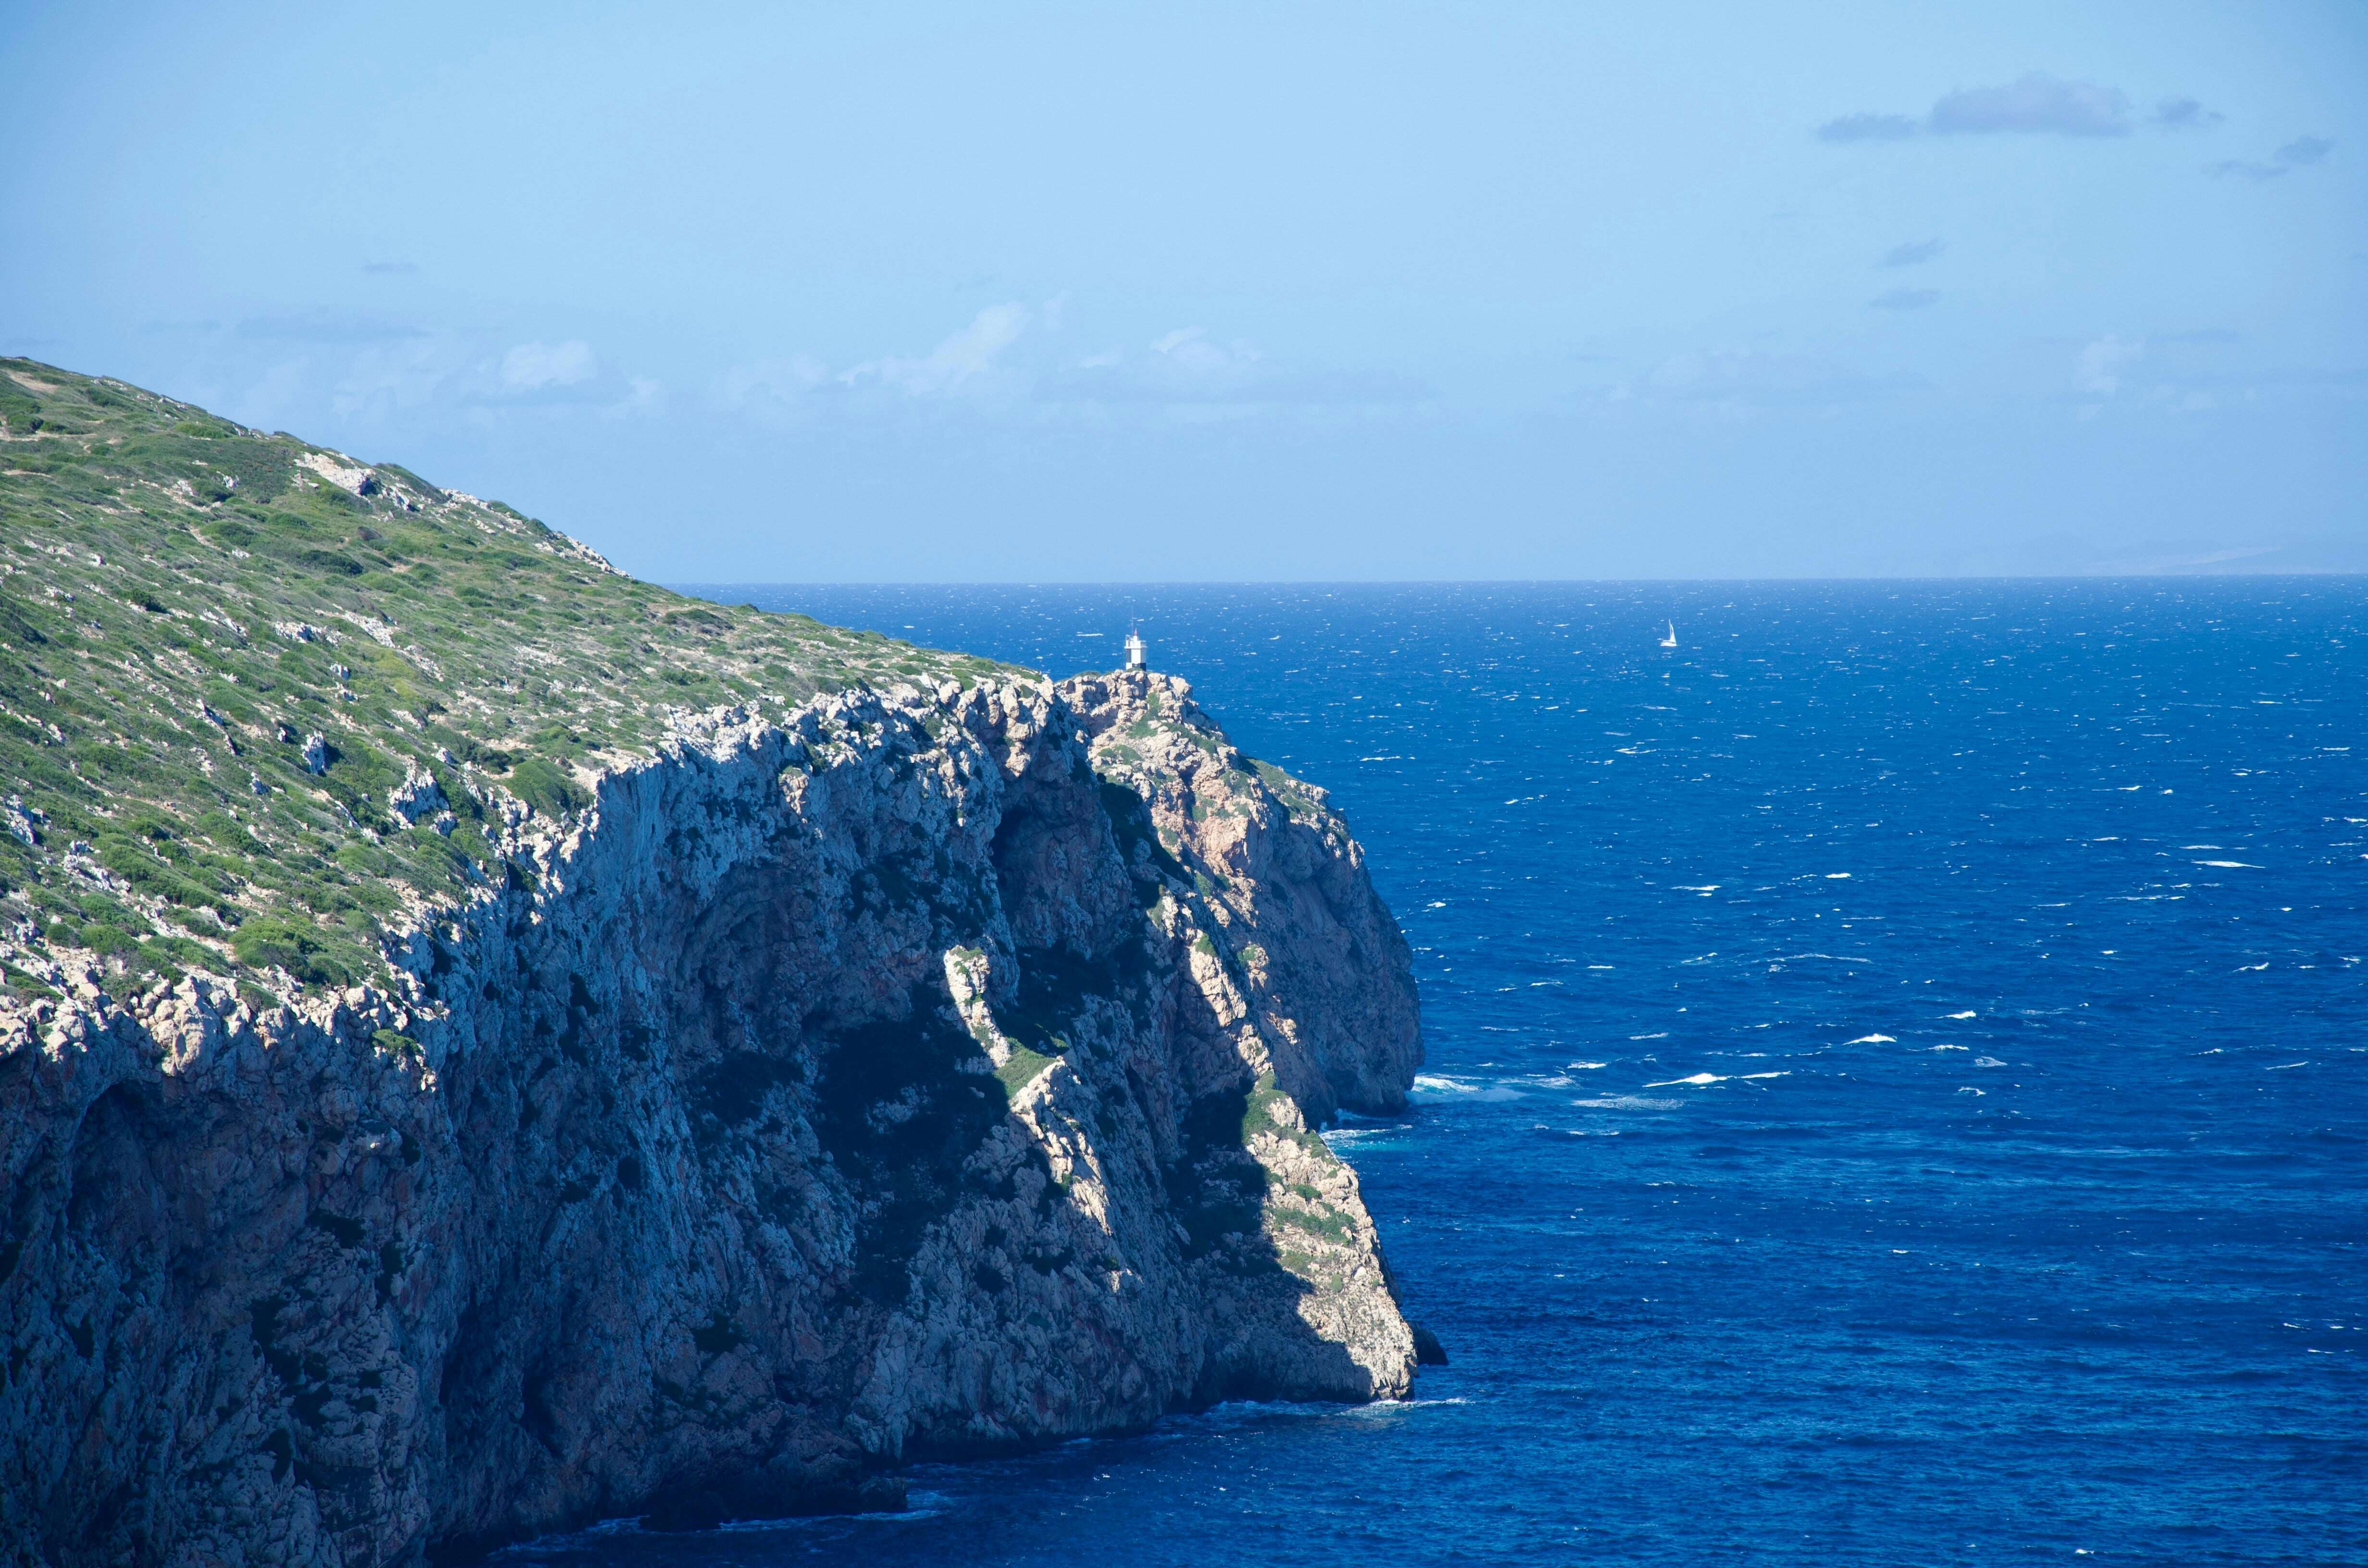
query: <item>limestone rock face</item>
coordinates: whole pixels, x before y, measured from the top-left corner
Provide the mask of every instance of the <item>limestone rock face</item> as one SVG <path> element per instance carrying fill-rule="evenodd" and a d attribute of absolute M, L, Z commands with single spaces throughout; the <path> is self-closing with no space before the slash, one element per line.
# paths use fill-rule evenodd
<path fill-rule="evenodd" d="M 404 778 L 390 793 L 389 809 L 407 824 L 443 811 L 448 803 L 439 786 L 432 773 L 415 763 L 406 771 Z"/>
<path fill-rule="evenodd" d="M 519 808 L 501 846 L 509 874 L 465 905 L 423 909 L 401 944 L 398 983 L 283 1005 L 205 977 L 116 996 L 99 971 L 43 960 L 56 995 L 0 1005 L 0 1559 L 80 1563 L 377 1565 L 620 1513 L 691 1520 L 881 1502 L 884 1466 L 916 1452 L 1061 1439 L 1232 1395 L 1359 1400 L 1404 1394 L 1417 1359 L 1354 1176 L 1309 1129 L 1336 1109 L 1399 1108 L 1421 1051 L 1406 947 L 1322 792 L 1240 757 L 1172 679 L 1133 672 L 1070 682 L 821 698 L 777 725 L 727 709 L 684 725 L 655 757 L 585 780 L 593 805 L 557 820 Z"/>
<path fill-rule="evenodd" d="M 1241 755 L 1191 699 L 1190 685 L 1174 677 L 1133 670 L 1071 680 L 1061 689 L 1084 722 L 1098 770 L 1144 799 L 1164 846 L 1179 846 L 1192 866 L 1240 1005 L 1255 1015 L 1262 1034 L 1293 1042 L 1275 1062 L 1285 1090 L 1311 1115 L 1326 1119 L 1339 1108 L 1373 1114 L 1401 1111 L 1423 1054 L 1408 944 L 1372 887 L 1361 850 L 1322 790 Z"/>

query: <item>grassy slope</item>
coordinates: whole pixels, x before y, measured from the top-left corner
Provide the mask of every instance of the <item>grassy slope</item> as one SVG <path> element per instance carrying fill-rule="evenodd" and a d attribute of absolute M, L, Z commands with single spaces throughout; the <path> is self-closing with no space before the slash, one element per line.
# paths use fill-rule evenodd
<path fill-rule="evenodd" d="M 379 970 L 376 935 L 422 901 L 439 902 L 501 872 L 483 829 L 493 784 L 549 814 L 578 805 L 590 770 L 651 750 L 667 710 L 744 701 L 775 712 L 825 690 L 945 678 L 966 684 L 1005 667 L 787 616 L 697 602 L 619 574 L 586 548 L 505 506 L 439 490 L 397 467 L 369 468 L 284 435 L 262 435 L 125 384 L 0 358 L 0 930 L 18 943 L 20 962 L 47 949 L 97 950 L 120 971 L 280 970 L 309 984 L 343 984 Z M 438 778 L 453 820 L 406 824 L 389 795 L 416 767 Z M 315 734 L 326 742 L 327 770 L 308 771 L 303 744 Z M 5 977 L 21 995 L 47 990 L 22 967 Z"/>

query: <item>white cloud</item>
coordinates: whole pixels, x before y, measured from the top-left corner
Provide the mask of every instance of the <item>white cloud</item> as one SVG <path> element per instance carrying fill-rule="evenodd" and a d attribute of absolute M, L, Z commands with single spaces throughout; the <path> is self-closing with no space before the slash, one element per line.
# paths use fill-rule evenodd
<path fill-rule="evenodd" d="M 808 355 L 757 361 L 729 369 L 715 384 L 714 398 L 723 408 L 770 423 L 794 422 L 815 410 L 817 393 L 834 385 L 829 366 Z"/>
<path fill-rule="evenodd" d="M 1197 326 L 1174 330 L 1153 341 L 1150 349 L 1192 375 L 1224 374 L 1246 368 L 1263 357 L 1254 346 L 1240 340 L 1230 346 L 1220 346 L 1207 341 L 1204 328 Z"/>
<path fill-rule="evenodd" d="M 2088 343 L 2080 349 L 2075 363 L 2075 382 L 2080 391 L 2103 397 L 2111 397 L 2120 391 L 2125 372 L 2143 357 L 2146 346 L 2142 338 L 2127 339 L 2109 335 Z"/>
<path fill-rule="evenodd" d="M 941 339 L 928 354 L 917 357 L 882 356 L 837 369 L 809 354 L 759 360 L 731 368 L 715 384 L 714 398 L 723 408 L 771 422 L 796 422 L 823 415 L 828 411 L 883 410 L 913 403 L 967 404 L 1008 401 L 1025 395 L 1025 381 L 1008 362 L 1009 352 L 1027 334 L 1036 318 L 1028 306 L 1008 301 L 982 309 L 967 324 Z"/>
<path fill-rule="evenodd" d="M 512 347 L 503 358 L 501 370 L 503 383 L 515 390 L 534 391 L 552 386 L 573 386 L 591 379 L 598 371 L 598 362 L 590 345 L 581 340 L 571 340 L 554 345 L 533 341 Z"/>
<path fill-rule="evenodd" d="M 918 359 L 886 358 L 860 364 L 844 372 L 837 380 L 852 388 L 870 382 L 916 397 L 942 396 L 977 386 L 996 369 L 998 357 L 1020 339 L 1030 319 L 1027 307 L 1017 303 L 1002 303 L 981 310 L 969 325 L 943 339 L 928 355 Z"/>
<path fill-rule="evenodd" d="M 721 388 L 724 402 L 736 406 L 756 400 L 798 396 L 813 392 L 831 378 L 828 367 L 812 357 L 800 355 L 787 359 L 768 359 L 735 368 L 725 373 Z"/>
<path fill-rule="evenodd" d="M 1829 409 L 1845 404 L 1884 400 L 1923 390 L 1926 383 L 1911 374 L 1868 375 L 1845 366 L 1809 356 L 1748 350 L 1718 350 L 1682 353 L 1668 359 L 1648 375 L 1615 389 L 1609 396 L 1612 403 L 1642 402 L 1704 407 L 1728 414 L 1764 409 Z"/>
<path fill-rule="evenodd" d="M 651 378 L 633 377 L 629 379 L 627 393 L 605 410 L 609 416 L 619 418 L 659 415 L 665 412 L 666 404 L 666 390 L 662 382 Z"/>
<path fill-rule="evenodd" d="M 340 416 L 350 419 L 390 416 L 401 411 L 420 408 L 450 397 L 454 388 L 467 383 L 472 364 L 482 372 L 483 361 L 476 349 L 461 339 L 438 335 L 373 345 L 359 350 L 347 361 L 331 388 L 328 401 Z"/>
<path fill-rule="evenodd" d="M 1165 408 L 1169 413 L 1236 415 L 1257 409 L 1360 410 L 1423 402 L 1431 395 L 1429 389 L 1412 378 L 1383 373 L 1343 371 L 1293 371 L 1270 365 L 1258 346 L 1244 340 L 1212 342 L 1203 326 L 1176 327 L 1152 340 L 1142 356 L 1114 350 L 1087 357 L 1039 380 L 1038 398 L 1051 403 Z"/>
<path fill-rule="evenodd" d="M 1033 308 L 1014 301 L 990 306 L 921 358 L 882 357 L 837 370 L 808 356 L 736 367 L 716 384 L 715 398 L 722 406 L 757 418 L 791 422 L 822 416 L 829 411 L 879 415 L 917 404 L 988 411 L 1026 420 L 1109 417 L 1121 408 L 1193 418 L 1239 416 L 1257 410 L 1353 410 L 1419 403 L 1433 394 L 1410 378 L 1374 372 L 1279 369 L 1247 341 L 1219 342 L 1200 325 L 1175 327 L 1133 351 L 1119 348 L 1054 362 L 1053 333 L 1064 295 Z"/>

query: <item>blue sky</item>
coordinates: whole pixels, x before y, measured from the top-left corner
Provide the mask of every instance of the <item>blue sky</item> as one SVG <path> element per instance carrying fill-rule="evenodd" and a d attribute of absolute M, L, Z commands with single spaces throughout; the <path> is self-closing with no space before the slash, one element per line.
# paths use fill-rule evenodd
<path fill-rule="evenodd" d="M 2368 8 L 2353 4 L 1989 4 L 1973 6 L 0 6 L 0 350 L 113 375 L 509 502 L 664 581 L 1547 578 L 2368 568 Z"/>

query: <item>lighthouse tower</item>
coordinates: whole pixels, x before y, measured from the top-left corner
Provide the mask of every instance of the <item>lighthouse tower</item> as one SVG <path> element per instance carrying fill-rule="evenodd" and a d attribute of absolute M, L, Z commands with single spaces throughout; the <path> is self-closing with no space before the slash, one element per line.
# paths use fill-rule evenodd
<path fill-rule="evenodd" d="M 1124 643 L 1126 658 L 1125 667 L 1130 670 L 1142 670 L 1147 668 L 1146 647 L 1137 630 L 1131 628 Z"/>

